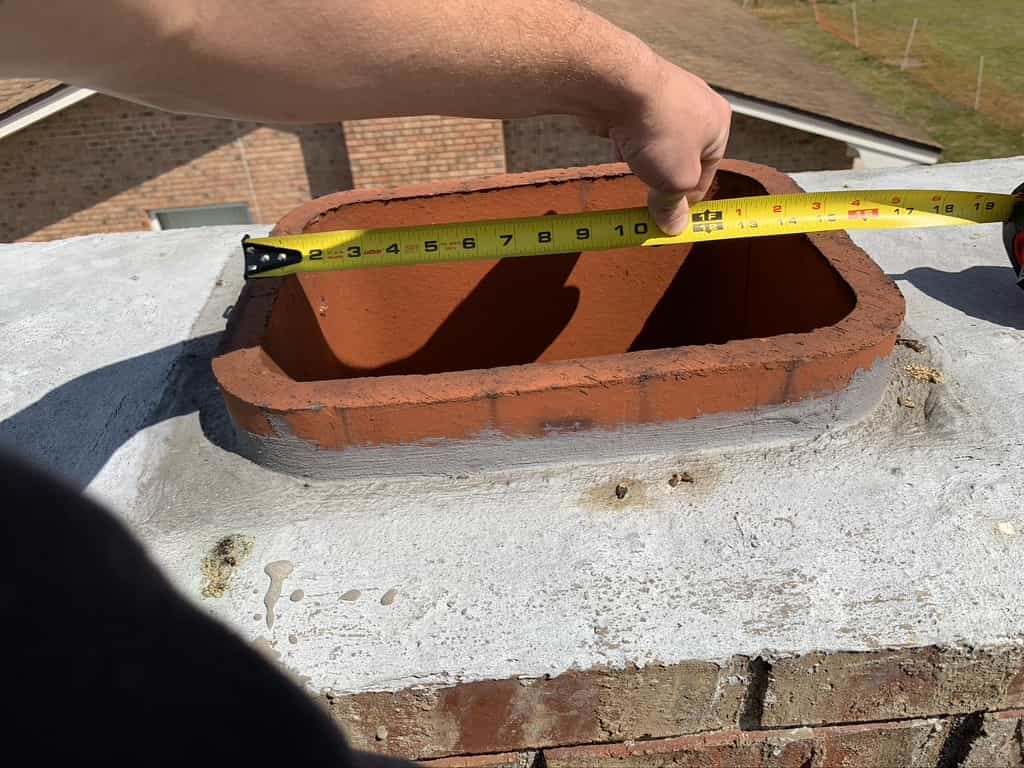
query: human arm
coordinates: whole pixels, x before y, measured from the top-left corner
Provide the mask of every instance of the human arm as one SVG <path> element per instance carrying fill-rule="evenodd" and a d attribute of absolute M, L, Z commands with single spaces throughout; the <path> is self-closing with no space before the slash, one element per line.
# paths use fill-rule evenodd
<path fill-rule="evenodd" d="M 686 227 L 687 201 L 702 197 L 726 148 L 729 106 L 700 80 L 655 55 L 642 41 L 568 0 L 283 0 L 241 4 L 227 0 L 48 0 L 0 0 L 0 76 L 47 77 L 170 110 L 266 122 L 310 123 L 405 115 L 440 114 L 470 117 L 509 118 L 546 114 L 570 114 L 614 140 L 623 158 L 652 189 L 651 209 L 662 228 L 674 233 Z"/>

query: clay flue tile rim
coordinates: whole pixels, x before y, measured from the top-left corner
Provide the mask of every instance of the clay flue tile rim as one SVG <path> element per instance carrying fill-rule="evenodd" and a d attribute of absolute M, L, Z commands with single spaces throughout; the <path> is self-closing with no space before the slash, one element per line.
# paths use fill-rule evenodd
<path fill-rule="evenodd" d="M 733 340 L 659 347 L 657 342 L 682 327 L 698 342 L 701 331 L 675 318 L 673 307 L 646 347 L 627 352 L 628 344 L 611 353 L 564 359 L 544 359 L 573 333 L 563 331 L 543 352 L 538 362 L 417 373 L 416 361 L 359 363 L 371 373 L 359 376 L 360 366 L 342 361 L 334 348 L 361 344 L 364 337 L 403 339 L 401 332 L 370 324 L 360 331 L 340 324 L 304 352 L 303 326 L 315 314 L 313 304 L 320 293 L 357 291 L 322 313 L 333 318 L 355 297 L 381 316 L 367 294 L 397 290 L 383 282 L 408 281 L 409 291 L 434 280 L 443 294 L 446 282 L 483 281 L 495 262 L 408 267 L 248 282 L 233 312 L 214 371 L 236 426 L 256 436 L 295 435 L 319 449 L 470 438 L 483 432 L 535 437 L 556 429 L 612 428 L 745 410 L 827 394 L 845 387 L 855 374 L 891 354 L 905 306 L 897 287 L 844 232 L 751 240 L 745 261 L 734 251 L 721 251 L 747 270 L 745 280 L 773 281 L 760 264 L 797 262 L 813 265 L 816 282 L 769 307 L 753 307 L 759 299 L 754 285 L 742 311 L 772 325 L 772 312 L 799 315 L 804 305 L 821 305 L 827 325 Z M 392 226 L 427 223 L 434 207 L 446 209 L 483 198 L 511 201 L 509 211 L 473 204 L 468 219 L 543 215 L 548 197 L 576 195 L 578 206 L 614 207 L 618 186 L 629 188 L 628 200 L 640 200 L 641 186 L 622 163 L 381 190 L 339 192 L 304 204 L 282 218 L 273 233 L 290 234 L 349 226 Z M 669 249 L 644 249 L 644 261 L 616 263 L 608 254 L 586 254 L 565 267 L 586 284 L 576 300 L 587 300 L 588 287 L 613 278 L 618 286 L 651 283 L 648 291 L 699 290 L 670 280 L 688 259 L 714 278 L 715 260 Z M 729 160 L 722 165 L 723 185 L 744 183 L 756 189 L 738 194 L 800 192 L 793 180 L 771 168 Z M 568 310 L 570 320 L 592 336 L 602 333 Z M 778 293 L 803 274 L 795 271 L 770 289 Z M 318 370 L 348 372 L 318 378 Z M 538 311 L 524 296 L 523 311 Z M 458 344 L 442 355 L 459 356 Z M 363 357 L 381 353 L 369 345 Z M 607 277 L 613 266 L 627 271 Z M 522 262 L 563 257 L 504 260 Z M 582 346 L 600 350 L 600 342 Z"/>

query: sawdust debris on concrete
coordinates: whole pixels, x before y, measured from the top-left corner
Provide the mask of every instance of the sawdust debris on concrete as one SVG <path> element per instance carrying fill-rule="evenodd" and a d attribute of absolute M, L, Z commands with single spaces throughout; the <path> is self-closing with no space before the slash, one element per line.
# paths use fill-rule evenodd
<path fill-rule="evenodd" d="M 251 537 L 233 533 L 220 539 L 202 562 L 202 582 L 201 595 L 205 598 L 220 598 L 228 591 L 235 571 L 248 557 L 252 552 L 254 541 Z"/>
<path fill-rule="evenodd" d="M 1001 521 L 995 526 L 998 533 L 1005 536 L 1014 536 L 1017 532 L 1015 527 L 1010 521 Z"/>
<path fill-rule="evenodd" d="M 905 365 L 904 370 L 908 375 L 917 380 L 935 384 L 941 384 L 944 380 L 943 374 L 937 369 L 928 366 L 916 364 Z"/>

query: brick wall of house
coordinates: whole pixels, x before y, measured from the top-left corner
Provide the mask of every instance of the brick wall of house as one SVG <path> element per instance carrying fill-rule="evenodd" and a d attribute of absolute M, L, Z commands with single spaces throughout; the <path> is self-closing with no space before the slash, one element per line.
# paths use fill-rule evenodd
<path fill-rule="evenodd" d="M 149 229 L 151 210 L 245 203 L 257 223 L 273 223 L 291 208 L 313 197 L 352 187 L 379 187 L 607 162 L 616 158 L 610 141 L 591 135 L 572 118 L 563 116 L 497 121 L 433 116 L 350 121 L 341 126 L 276 127 L 165 113 L 99 94 L 0 141 L 0 241 L 52 239 L 92 233 Z M 847 168 L 853 164 L 842 143 L 735 115 L 729 156 L 772 165 L 786 171 Z"/>
<path fill-rule="evenodd" d="M 505 172 L 505 151 L 500 121 L 435 116 L 348 121 L 344 125 L 345 139 L 351 164 L 353 182 L 356 187 L 390 187 L 406 184 L 500 174 Z"/>
<path fill-rule="evenodd" d="M 275 128 L 200 117 L 168 114 L 98 94 L 0 141 L 0 241 L 53 239 L 91 233 L 150 229 L 150 210 L 236 203 L 247 203 L 255 221 L 270 223 L 312 196 L 352 186 L 340 125 L 294 128 Z"/>
<path fill-rule="evenodd" d="M 561 116 L 505 120 L 503 126 L 508 172 L 540 170 L 550 168 L 579 166 L 610 162 L 616 160 L 612 141 L 593 136 L 573 118 Z M 727 157 L 766 164 L 787 172 L 810 170 L 835 170 L 852 168 L 852 161 L 845 143 L 741 115 L 734 115 Z"/>
<path fill-rule="evenodd" d="M 503 121 L 503 128 L 507 168 L 509 172 L 521 172 L 553 168 L 586 166 L 617 161 L 616 155 L 612 141 L 594 135 L 585 130 L 577 120 L 569 116 L 544 116 Z"/>

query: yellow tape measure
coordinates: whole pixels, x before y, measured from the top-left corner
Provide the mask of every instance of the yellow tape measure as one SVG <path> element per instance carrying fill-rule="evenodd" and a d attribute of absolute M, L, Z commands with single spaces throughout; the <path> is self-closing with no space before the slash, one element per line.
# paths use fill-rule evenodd
<path fill-rule="evenodd" d="M 841 230 L 874 230 L 966 225 L 1009 221 L 1021 196 L 956 191 L 900 190 L 874 190 L 758 196 L 706 201 L 692 206 L 690 226 L 679 236 L 665 236 L 652 220 L 646 208 L 639 208 L 511 219 L 385 229 L 348 230 L 287 236 L 243 239 L 246 278 L 278 277 L 298 273 L 529 256 L 641 246 L 657 246 L 740 238 Z"/>

